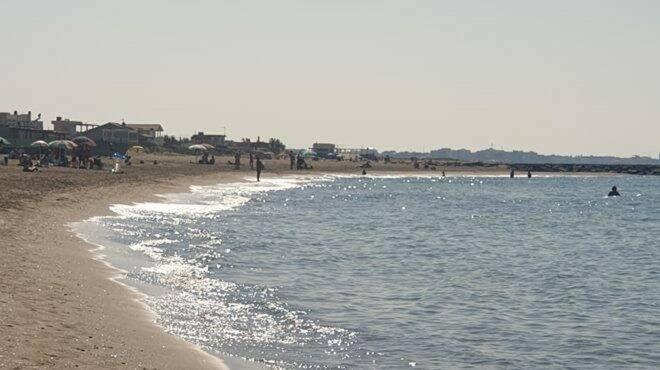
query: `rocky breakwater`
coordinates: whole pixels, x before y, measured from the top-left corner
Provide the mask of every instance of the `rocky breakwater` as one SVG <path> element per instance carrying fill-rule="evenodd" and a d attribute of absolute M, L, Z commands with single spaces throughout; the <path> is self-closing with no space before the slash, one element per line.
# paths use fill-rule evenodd
<path fill-rule="evenodd" d="M 631 165 L 615 164 L 611 165 L 603 164 L 508 164 L 509 168 L 518 171 L 547 172 L 580 172 L 603 173 L 616 173 L 642 175 L 660 175 L 660 165 Z"/>

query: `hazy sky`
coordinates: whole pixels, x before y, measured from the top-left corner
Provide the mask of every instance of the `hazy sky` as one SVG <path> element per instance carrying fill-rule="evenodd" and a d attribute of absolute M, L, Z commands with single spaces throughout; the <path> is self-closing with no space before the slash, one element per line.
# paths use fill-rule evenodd
<path fill-rule="evenodd" d="M 229 137 L 279 137 L 292 147 L 307 147 L 316 141 L 327 141 L 349 146 L 374 146 L 380 149 L 427 150 L 440 147 L 479 149 L 490 147 L 564 154 L 658 155 L 660 148 L 660 1 L 587 0 L 453 1 L 309 1 L 122 1 L 4 0 L 0 1 L 0 111 L 40 111 L 48 123 L 58 115 L 88 122 L 126 121 L 136 123 L 163 123 L 168 133 L 189 136 L 196 131 L 221 132 L 225 126 Z"/>

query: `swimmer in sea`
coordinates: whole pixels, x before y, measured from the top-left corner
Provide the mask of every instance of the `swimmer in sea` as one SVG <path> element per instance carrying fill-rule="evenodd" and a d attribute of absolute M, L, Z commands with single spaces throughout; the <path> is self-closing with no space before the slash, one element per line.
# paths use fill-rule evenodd
<path fill-rule="evenodd" d="M 620 193 L 618 191 L 616 186 L 613 186 L 611 191 L 608 193 L 608 197 L 616 196 L 620 196 Z"/>

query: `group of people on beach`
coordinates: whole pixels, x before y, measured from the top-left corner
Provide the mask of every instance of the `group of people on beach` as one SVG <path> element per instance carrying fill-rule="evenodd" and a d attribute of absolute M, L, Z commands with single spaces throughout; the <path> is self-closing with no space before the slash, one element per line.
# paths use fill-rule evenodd
<path fill-rule="evenodd" d="M 69 155 L 64 150 L 50 149 L 36 153 L 30 153 L 21 149 L 17 150 L 13 150 L 5 158 L 5 163 L 11 158 L 18 159 L 20 165 L 25 172 L 36 172 L 39 168 L 43 168 L 52 166 L 63 167 L 69 167 L 79 169 L 103 169 L 103 164 L 100 156 L 92 156 L 91 151 L 87 148 L 78 148 Z"/>
<path fill-rule="evenodd" d="M 265 165 L 263 163 L 260 156 L 249 151 L 249 165 L 250 169 L 256 169 L 257 177 L 257 181 L 260 181 L 262 171 L 265 169 Z M 240 170 L 242 152 L 238 151 L 234 155 L 234 162 L 228 162 L 233 165 L 235 170 Z"/>
<path fill-rule="evenodd" d="M 290 170 L 294 170 L 294 166 L 297 170 L 311 169 L 312 167 L 311 166 L 307 164 L 303 155 L 301 152 L 297 152 L 295 155 L 293 151 L 288 151 L 288 155 L 290 162 Z"/>

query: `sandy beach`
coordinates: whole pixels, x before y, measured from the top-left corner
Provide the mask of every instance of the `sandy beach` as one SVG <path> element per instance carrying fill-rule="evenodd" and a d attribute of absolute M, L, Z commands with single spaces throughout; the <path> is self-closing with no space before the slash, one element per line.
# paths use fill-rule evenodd
<path fill-rule="evenodd" d="M 115 367 L 140 368 L 226 368 L 221 360 L 165 332 L 154 323 L 154 317 L 140 301 L 140 293 L 110 279 L 118 272 L 94 258 L 93 246 L 87 244 L 72 232 L 67 224 L 107 213 L 109 204 L 149 200 L 155 198 L 154 194 L 186 191 L 189 186 L 239 181 L 253 174 L 247 166 L 236 172 L 222 157 L 215 166 L 191 164 L 191 156 L 145 156 L 145 163 L 126 167 L 124 174 L 114 175 L 107 171 L 80 170 L 65 168 L 47 168 L 35 173 L 23 173 L 13 162 L 8 166 L 0 166 L 0 227 L 1 242 L 0 296 L 0 368 L 59 367 L 108 368 Z M 351 162 L 313 162 L 315 169 L 295 173 L 310 174 L 326 172 L 359 174 L 358 164 Z M 288 161 L 267 161 L 264 176 L 277 176 L 288 173 Z M 397 173 L 411 171 L 413 167 L 405 163 L 384 165 L 380 163 L 368 171 Z M 469 168 L 470 172 L 506 173 L 504 169 L 492 168 L 485 169 Z"/>

